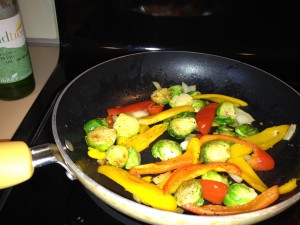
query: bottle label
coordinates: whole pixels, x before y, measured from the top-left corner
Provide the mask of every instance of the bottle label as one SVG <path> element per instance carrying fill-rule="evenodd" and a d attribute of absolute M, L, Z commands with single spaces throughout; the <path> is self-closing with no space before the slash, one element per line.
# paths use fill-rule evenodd
<path fill-rule="evenodd" d="M 32 68 L 29 53 L 27 48 L 25 35 L 21 18 L 19 13 L 14 16 L 6 19 L 0 20 L 0 84 L 13 83 L 22 80 L 26 78 L 32 74 Z"/>

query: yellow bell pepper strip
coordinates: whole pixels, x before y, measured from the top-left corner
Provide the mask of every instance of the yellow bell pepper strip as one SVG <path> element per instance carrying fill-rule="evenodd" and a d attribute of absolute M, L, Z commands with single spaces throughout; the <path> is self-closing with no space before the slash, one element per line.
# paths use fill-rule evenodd
<path fill-rule="evenodd" d="M 195 204 L 187 204 L 182 206 L 182 208 L 186 210 L 194 213 L 199 215 L 216 216 L 231 215 L 243 213 L 251 212 L 265 208 L 269 206 L 276 201 L 279 197 L 279 189 L 277 185 L 274 185 L 260 194 L 255 198 L 246 204 L 234 206 L 210 205 L 198 206 Z"/>
<path fill-rule="evenodd" d="M 89 157 L 96 159 L 105 159 L 106 157 L 106 152 L 104 151 L 100 151 L 91 147 L 88 147 L 88 153 Z"/>
<path fill-rule="evenodd" d="M 163 187 L 163 192 L 166 194 L 170 193 L 174 193 L 181 184 L 185 181 L 195 178 L 204 174 L 212 170 L 218 172 L 225 172 L 237 175 L 241 175 L 241 171 L 239 167 L 234 164 L 230 163 L 222 162 L 211 162 L 213 163 L 187 165 L 179 168 L 174 171 L 168 180 Z"/>
<path fill-rule="evenodd" d="M 118 137 L 117 140 L 117 144 L 126 146 L 127 148 L 132 147 L 138 152 L 140 152 L 144 150 L 154 141 L 160 136 L 167 130 L 167 125 L 162 123 L 153 126 L 142 133 L 140 133 L 128 138 L 126 137 Z"/>
<path fill-rule="evenodd" d="M 231 102 L 235 107 L 246 106 L 248 105 L 248 103 L 244 101 L 237 98 L 232 97 L 224 95 L 218 94 L 198 94 L 193 96 L 193 99 L 204 99 L 219 103 L 224 102 Z"/>
<path fill-rule="evenodd" d="M 125 190 L 131 193 L 136 196 L 140 199 L 143 204 L 149 205 L 155 208 L 167 211 L 175 212 L 177 208 L 176 198 L 170 194 L 165 195 L 161 189 L 154 184 L 146 181 L 142 179 L 128 173 L 127 171 L 117 167 L 108 165 L 103 165 L 98 167 L 98 172 L 106 176 L 125 188 Z"/>
<path fill-rule="evenodd" d="M 295 178 L 293 178 L 286 183 L 280 186 L 279 187 L 279 193 L 280 195 L 288 193 L 294 190 L 297 186 L 297 179 Z"/>
<path fill-rule="evenodd" d="M 236 143 L 232 145 L 229 149 L 230 154 L 230 158 L 232 158 L 248 155 L 252 153 L 252 149 L 250 147 Z"/>
<path fill-rule="evenodd" d="M 148 174 L 158 174 L 174 170 L 185 165 L 193 164 L 198 163 L 199 158 L 200 154 L 200 142 L 198 138 L 197 138 L 192 137 L 189 141 L 186 152 L 174 158 L 160 162 L 145 164 L 135 166 L 129 170 L 130 175 L 131 174 L 137 175 Z"/>
<path fill-rule="evenodd" d="M 240 176 L 251 186 L 255 189 L 261 192 L 265 191 L 268 187 L 267 186 L 260 178 L 252 168 L 247 162 L 242 155 L 241 157 L 236 157 L 232 158 L 232 157 L 228 159 L 228 162 L 232 163 L 236 165 L 240 168 L 242 172 Z"/>
<path fill-rule="evenodd" d="M 169 118 L 170 118 L 182 112 L 188 111 L 191 112 L 195 112 L 194 107 L 187 105 L 185 106 L 181 106 L 168 109 L 154 115 L 147 116 L 139 118 L 138 120 L 140 124 L 144 124 L 149 125 L 157 123 Z"/>
<path fill-rule="evenodd" d="M 246 140 L 241 139 L 231 136 L 219 134 L 215 134 L 211 135 L 205 135 L 200 138 L 201 145 L 209 141 L 216 140 L 220 140 L 237 143 L 248 147 L 252 149 L 253 153 L 251 159 L 249 160 L 248 161 L 253 169 L 263 171 L 270 170 L 274 168 L 275 164 L 275 162 L 273 158 L 266 152 L 262 149 L 256 145 Z"/>
<path fill-rule="evenodd" d="M 266 150 L 272 147 L 278 142 L 283 139 L 287 132 L 290 126 L 291 125 L 278 125 L 280 126 L 275 126 L 267 128 L 261 132 L 257 134 L 244 138 L 244 140 L 246 140 L 260 147 L 261 149 Z"/>

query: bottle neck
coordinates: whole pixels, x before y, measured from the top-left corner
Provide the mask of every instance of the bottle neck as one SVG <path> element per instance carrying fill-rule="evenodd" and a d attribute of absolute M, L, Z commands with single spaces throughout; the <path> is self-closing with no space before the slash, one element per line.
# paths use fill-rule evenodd
<path fill-rule="evenodd" d="M 0 0 L 0 20 L 3 19 L 4 19 L 14 16 L 17 12 L 17 10 L 16 5 L 14 0 Z"/>

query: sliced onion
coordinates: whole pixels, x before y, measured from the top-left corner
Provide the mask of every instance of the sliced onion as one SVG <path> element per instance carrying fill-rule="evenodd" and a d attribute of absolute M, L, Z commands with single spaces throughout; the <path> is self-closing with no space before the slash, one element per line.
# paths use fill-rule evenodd
<path fill-rule="evenodd" d="M 250 124 L 254 121 L 256 120 L 248 113 L 239 108 L 235 107 L 235 110 L 237 114 L 236 120 L 238 124 L 239 125 L 246 124 Z"/>
<path fill-rule="evenodd" d="M 149 114 L 146 110 L 141 110 L 134 112 L 133 112 L 129 114 L 136 118 L 140 118 L 146 116 L 150 115 Z"/>
<path fill-rule="evenodd" d="M 235 174 L 230 174 L 229 172 L 229 175 L 235 182 L 240 183 L 243 181 L 243 178 Z"/>
<path fill-rule="evenodd" d="M 183 81 L 181 85 L 183 89 L 184 94 L 185 93 L 187 93 L 191 91 L 196 91 L 196 85 L 193 85 L 189 86 L 185 83 Z"/>
<path fill-rule="evenodd" d="M 294 134 L 296 130 L 296 124 L 291 124 L 289 127 L 289 128 L 284 138 L 282 139 L 285 140 L 290 140 L 290 139 Z"/>
<path fill-rule="evenodd" d="M 152 82 L 158 91 L 159 90 L 161 89 L 161 85 L 157 82 L 155 81 Z"/>

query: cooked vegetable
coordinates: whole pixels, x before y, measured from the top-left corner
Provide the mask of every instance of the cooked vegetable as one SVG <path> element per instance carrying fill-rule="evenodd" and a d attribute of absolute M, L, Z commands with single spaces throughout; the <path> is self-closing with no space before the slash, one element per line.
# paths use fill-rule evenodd
<path fill-rule="evenodd" d="M 230 146 L 227 142 L 220 140 L 214 140 L 206 143 L 204 145 L 201 150 L 200 155 L 204 163 L 215 162 L 225 162 L 229 159 L 230 155 L 229 150 Z"/>
<path fill-rule="evenodd" d="M 252 165 L 253 169 L 264 171 L 273 169 L 275 165 L 275 162 L 273 158 L 266 152 L 256 145 L 246 140 L 241 139 L 230 136 L 217 134 L 213 134 L 215 135 L 205 135 L 200 138 L 201 143 L 203 144 L 209 141 L 216 140 L 222 140 L 228 142 L 232 142 L 240 144 L 250 148 L 253 150 L 254 154 L 252 154 Z M 254 136 L 249 136 L 251 137 L 255 136 L 253 135 Z"/>
<path fill-rule="evenodd" d="M 231 125 L 235 123 L 236 121 L 237 114 L 236 114 L 234 105 L 232 104 L 234 103 L 227 102 L 223 102 L 221 103 L 220 103 L 216 111 L 216 114 L 215 121 L 219 124 Z"/>
<path fill-rule="evenodd" d="M 118 137 L 117 140 L 117 144 L 122 144 L 126 146 L 127 148 L 132 147 L 138 152 L 140 152 L 144 150 L 154 141 L 164 133 L 167 129 L 167 125 L 166 125 L 162 123 L 160 124 L 155 125 L 141 133 L 140 133 L 128 138 L 126 137 Z"/>
<path fill-rule="evenodd" d="M 113 129 L 108 128 L 105 126 L 101 126 L 97 127 L 88 133 L 85 137 L 85 140 L 88 146 L 102 151 L 105 151 L 115 143 L 117 136 L 116 131 Z"/>
<path fill-rule="evenodd" d="M 162 121 L 170 118 L 178 114 L 186 111 L 193 112 L 194 112 L 194 108 L 191 106 L 181 106 L 179 107 L 171 108 L 163 111 L 155 115 L 148 116 L 141 118 L 138 119 L 139 123 L 142 124 L 151 125 Z"/>
<path fill-rule="evenodd" d="M 237 124 L 239 125 L 246 124 L 250 124 L 255 121 L 253 117 L 248 113 L 241 109 L 242 108 L 235 107 L 235 112 L 237 113 L 236 120 Z"/>
<path fill-rule="evenodd" d="M 176 107 L 188 105 L 192 105 L 193 101 L 193 99 L 189 94 L 185 93 L 180 93 L 182 94 L 176 95 L 174 96 L 170 99 L 169 104 L 172 107 Z"/>
<path fill-rule="evenodd" d="M 135 150 L 133 147 L 130 147 L 128 150 L 128 158 L 125 165 L 125 169 L 127 169 L 127 170 L 132 168 L 133 166 L 140 165 L 141 161 L 141 159 L 140 154 L 136 151 Z"/>
<path fill-rule="evenodd" d="M 103 165 L 98 167 L 98 172 L 108 177 L 113 180 L 117 183 L 125 188 L 126 190 L 139 198 L 143 204 L 149 205 L 155 208 L 163 210 L 175 212 L 177 207 L 176 199 L 170 194 L 164 194 L 162 190 L 154 184 L 146 181 L 142 179 L 130 174 L 126 171 L 120 168 L 113 166 L 107 165 Z"/>
<path fill-rule="evenodd" d="M 251 201 L 247 203 L 242 205 L 232 206 L 212 205 L 198 206 L 194 204 L 187 204 L 182 206 L 182 208 L 188 211 L 195 213 L 195 214 L 212 216 L 223 215 L 231 215 L 250 212 L 262 209 L 269 206 L 277 200 L 279 196 L 278 186 L 274 184 L 274 186 L 270 188 L 263 192 Z"/>
<path fill-rule="evenodd" d="M 199 99 L 194 99 L 192 102 L 192 106 L 194 107 L 196 113 L 197 112 L 198 112 L 207 104 L 206 101 Z"/>
<path fill-rule="evenodd" d="M 248 103 L 240 99 L 224 95 L 220 94 L 199 94 L 192 97 L 195 99 L 204 99 L 212 101 L 217 103 L 228 102 L 232 103 L 235 107 L 246 106 L 248 105 Z"/>
<path fill-rule="evenodd" d="M 193 164 L 182 166 L 176 169 L 172 174 L 166 183 L 163 188 L 164 193 L 174 193 L 181 184 L 185 181 L 202 175 L 208 172 L 213 170 L 219 172 L 225 172 L 233 174 L 240 175 L 241 173 L 240 169 L 235 165 L 231 163 L 215 162 L 217 163 L 197 164 Z"/>
<path fill-rule="evenodd" d="M 105 126 L 108 127 L 108 123 L 107 123 L 106 119 L 98 118 L 94 118 L 96 119 L 87 120 L 89 121 L 85 122 L 83 128 L 86 133 L 86 134 L 93 130 L 97 127 L 101 126 Z"/>
<path fill-rule="evenodd" d="M 200 143 L 199 139 L 197 138 L 191 138 L 188 144 L 187 150 L 183 154 L 171 159 L 159 162 L 153 163 L 144 164 L 136 166 L 129 170 L 129 173 L 136 175 L 147 174 L 157 174 L 167 172 L 183 166 L 197 163 L 199 159 Z"/>
<path fill-rule="evenodd" d="M 220 125 L 216 128 L 218 129 L 213 133 L 218 134 L 227 135 L 229 136 L 238 137 L 237 132 L 236 134 L 235 129 L 226 125 Z"/>
<path fill-rule="evenodd" d="M 112 145 L 106 152 L 106 159 L 108 163 L 109 164 L 113 166 L 119 167 L 120 168 L 124 167 L 127 161 L 128 157 L 128 150 L 125 146 L 121 145 Z"/>
<path fill-rule="evenodd" d="M 182 149 L 179 143 L 175 141 L 168 139 L 164 139 L 157 141 L 152 147 L 151 151 L 153 158 L 158 158 L 162 160 L 167 160 L 173 158 L 182 154 Z"/>
<path fill-rule="evenodd" d="M 198 180 L 194 179 L 190 179 L 182 183 L 179 187 L 174 194 L 175 199 L 176 197 L 177 205 L 180 206 L 191 203 L 201 206 L 204 204 L 204 200 L 202 196 L 202 187 Z"/>
<path fill-rule="evenodd" d="M 228 186 L 222 182 L 211 180 L 200 179 L 199 181 L 201 184 L 203 190 L 202 193 L 203 198 L 215 204 L 222 204 L 222 202 L 226 195 L 228 191 Z"/>
<path fill-rule="evenodd" d="M 153 101 L 149 100 L 145 100 L 147 101 L 136 102 L 138 103 L 133 103 L 131 104 L 118 107 L 111 108 L 107 109 L 108 116 L 109 115 L 118 115 L 122 113 L 129 114 L 137 111 L 144 110 L 151 104 L 153 104 Z"/>
<path fill-rule="evenodd" d="M 254 134 L 258 134 L 259 133 L 259 129 L 250 124 L 243 124 L 241 125 L 240 125 L 235 128 L 235 132 L 239 135 L 240 138 L 243 138 L 254 135 Z"/>
<path fill-rule="evenodd" d="M 217 103 L 210 103 L 206 105 L 196 114 L 196 117 L 197 127 L 200 133 L 204 135 L 209 133 L 211 129 L 215 116 L 218 105 Z"/>
<path fill-rule="evenodd" d="M 171 136 L 179 140 L 183 139 L 189 135 L 197 128 L 197 124 L 195 118 L 193 117 L 183 117 L 185 118 L 180 118 L 172 119 L 169 124 L 168 127 L 168 131 Z"/>
<path fill-rule="evenodd" d="M 123 136 L 124 137 L 130 137 L 138 133 L 140 128 L 140 126 L 139 122 L 135 117 L 122 113 L 116 118 L 116 119 L 113 125 L 113 127 L 117 132 L 117 137 Z"/>
<path fill-rule="evenodd" d="M 256 198 L 258 194 L 256 193 L 254 189 L 249 187 L 242 183 L 241 184 L 235 183 L 230 185 L 229 186 L 228 191 L 223 201 L 223 202 L 226 206 L 230 206 L 241 205 L 249 202 L 255 198 Z"/>
<path fill-rule="evenodd" d="M 179 95 L 183 93 L 184 91 L 183 87 L 180 85 L 174 85 L 170 87 L 169 88 L 170 92 L 171 90 L 172 96 L 172 97 L 176 95 Z"/>
<path fill-rule="evenodd" d="M 228 186 L 229 185 L 229 181 L 227 177 L 223 176 L 215 171 L 210 171 L 206 173 L 201 176 L 201 179 L 206 180 L 211 180 L 221 182 Z"/>
<path fill-rule="evenodd" d="M 294 190 L 297 186 L 297 179 L 295 178 L 293 178 L 286 183 L 280 186 L 279 187 L 279 193 L 280 195 L 288 193 Z"/>
<path fill-rule="evenodd" d="M 172 97 L 172 91 L 168 88 L 160 88 L 162 89 L 158 89 L 154 91 L 151 95 L 151 100 L 157 103 L 157 104 L 164 105 L 168 104 Z"/>

